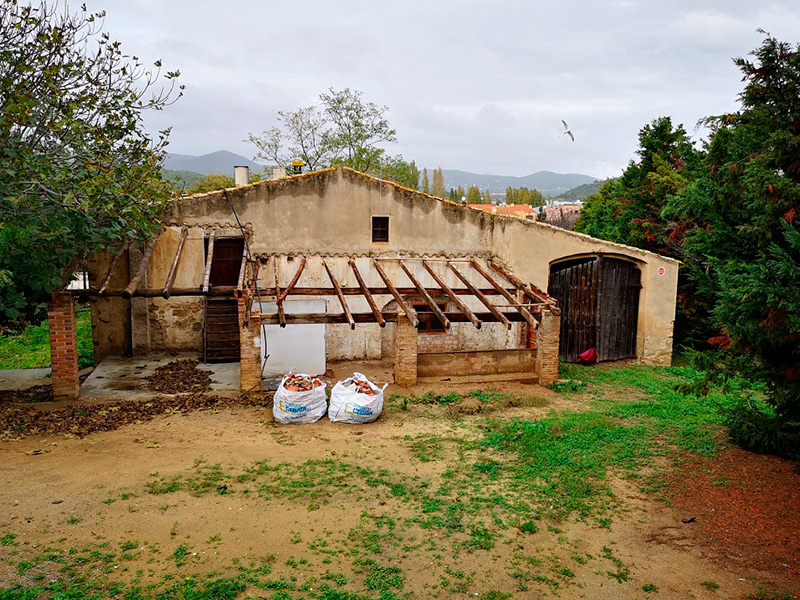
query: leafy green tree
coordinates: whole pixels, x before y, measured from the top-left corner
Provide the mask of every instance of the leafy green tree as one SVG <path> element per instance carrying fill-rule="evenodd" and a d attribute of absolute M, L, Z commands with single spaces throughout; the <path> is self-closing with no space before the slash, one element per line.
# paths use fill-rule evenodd
<path fill-rule="evenodd" d="M 422 191 L 427 194 L 430 193 L 430 181 L 427 168 L 423 168 L 423 189 Z"/>
<path fill-rule="evenodd" d="M 663 216 L 680 220 L 684 235 L 685 268 L 693 272 L 699 292 L 711 298 L 713 321 L 720 331 L 714 341 L 721 351 L 717 358 L 724 374 L 740 374 L 764 381 L 771 410 L 759 409 L 756 404 L 746 404 L 733 414 L 731 432 L 735 440 L 753 449 L 800 457 L 800 217 L 800 59 L 800 45 L 794 47 L 767 35 L 762 45 L 752 53 L 753 59 L 735 59 L 746 83 L 740 97 L 741 107 L 737 112 L 705 120 L 712 131 L 701 166 L 691 183 L 671 198 Z"/>
<path fill-rule="evenodd" d="M 408 162 L 404 161 L 400 155 L 392 157 L 383 157 L 378 168 L 378 174 L 381 178 L 393 181 L 405 187 L 416 190 L 419 188 L 420 173 L 414 161 Z"/>
<path fill-rule="evenodd" d="M 439 168 L 433 170 L 433 183 L 431 193 L 433 195 L 440 198 L 444 198 L 446 194 L 445 184 L 444 179 L 443 171 L 440 166 Z"/>
<path fill-rule="evenodd" d="M 59 2 L 24 4 L 11 0 L 1 0 L 0 5 L 0 320 L 25 318 L 50 296 L 52 290 L 66 283 L 88 253 L 136 243 L 154 234 L 159 226 L 156 217 L 171 194 L 170 184 L 162 179 L 160 166 L 169 131 L 162 131 L 157 141 L 149 138 L 141 124 L 144 111 L 161 109 L 181 94 L 176 87 L 177 72 L 161 73 L 160 61 L 149 71 L 136 58 L 123 54 L 120 44 L 101 31 L 104 13 L 89 13 L 85 8 L 73 13 Z"/>
<path fill-rule="evenodd" d="M 327 168 L 338 155 L 332 139 L 333 134 L 328 116 L 324 110 L 314 105 L 293 111 L 278 111 L 278 120 L 281 126 L 272 127 L 259 136 L 249 133 L 247 139 L 257 147 L 256 160 L 265 160 L 278 166 L 289 169 L 293 160 L 299 158 L 310 171 Z"/>
<path fill-rule="evenodd" d="M 235 186 L 235 181 L 233 177 L 222 174 L 208 174 L 188 189 L 187 194 L 192 194 L 210 192 L 220 190 L 226 188 L 230 188 Z"/>
<path fill-rule="evenodd" d="M 480 189 L 477 185 L 471 185 L 467 191 L 466 196 L 466 200 L 468 204 L 482 204 L 482 197 Z"/>
<path fill-rule="evenodd" d="M 544 205 L 545 201 L 542 195 L 538 190 L 525 187 L 518 188 L 508 187 L 506 191 L 506 204 L 527 204 L 535 207 Z"/>
<path fill-rule="evenodd" d="M 682 125 L 673 126 L 670 117 L 660 117 L 640 130 L 639 137 L 638 162 L 631 161 L 620 179 L 606 181 L 597 193 L 584 202 L 575 230 L 594 236 L 677 257 L 681 255 L 680 243 L 674 234 L 678 227 L 678 222 L 665 220 L 661 214 L 669 198 L 687 185 L 693 168 L 697 165 L 699 156 Z"/>

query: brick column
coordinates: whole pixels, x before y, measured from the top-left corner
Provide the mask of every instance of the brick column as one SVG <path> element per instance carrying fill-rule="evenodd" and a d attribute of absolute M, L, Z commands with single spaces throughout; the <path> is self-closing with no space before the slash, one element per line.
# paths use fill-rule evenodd
<path fill-rule="evenodd" d="M 72 296 L 64 290 L 53 292 L 52 299 L 48 304 L 48 316 L 53 393 L 55 399 L 77 399 L 79 395 L 78 359 L 76 329 L 76 315 Z"/>
<path fill-rule="evenodd" d="M 555 382 L 558 377 L 559 343 L 560 337 L 560 315 L 545 309 L 542 313 L 542 319 L 539 326 L 536 339 L 537 343 L 536 368 L 539 378 L 540 385 L 547 386 Z"/>
<path fill-rule="evenodd" d="M 411 323 L 403 311 L 398 311 L 398 318 L 395 329 L 394 347 L 395 351 L 395 360 L 394 375 L 395 383 L 399 385 L 414 385 L 417 381 L 417 368 L 418 334 L 417 330 Z"/>
<path fill-rule="evenodd" d="M 238 311 L 240 346 L 240 391 L 244 392 L 248 390 L 260 392 L 261 370 L 261 340 L 260 333 L 261 327 L 259 318 L 260 314 L 254 306 L 248 320 L 247 308 L 250 303 L 247 290 L 238 300 Z"/>

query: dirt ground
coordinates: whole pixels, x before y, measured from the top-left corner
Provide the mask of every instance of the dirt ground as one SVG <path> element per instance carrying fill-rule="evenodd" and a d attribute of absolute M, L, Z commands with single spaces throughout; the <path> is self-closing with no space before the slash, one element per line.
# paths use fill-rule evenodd
<path fill-rule="evenodd" d="M 622 598 L 744 598 L 762 588 L 800 593 L 798 566 L 800 478 L 787 462 L 771 460 L 763 476 L 774 480 L 748 483 L 750 490 L 759 489 L 762 513 L 716 511 L 705 488 L 730 496 L 735 487 L 704 483 L 703 479 L 736 477 L 744 464 L 741 452 L 730 450 L 716 467 L 695 464 L 673 480 L 667 503 L 641 492 L 628 481 L 614 480 L 613 489 L 622 502 L 608 525 L 577 521 L 540 521 L 534 534 L 510 527 L 491 548 L 469 550 L 464 537 L 421 526 L 410 504 L 401 498 L 314 470 L 310 481 L 325 492 L 317 496 L 311 488 L 287 492 L 299 480 L 288 478 L 248 494 L 239 478 L 216 479 L 210 493 L 185 489 L 152 493 L 181 474 L 184 480 L 208 467 L 239 475 L 255 464 L 300 466 L 308 461 L 338 461 L 372 470 L 379 478 L 416 485 L 442 481 L 466 463 L 450 440 L 474 436 L 480 415 L 453 420 L 389 404 L 383 417 L 374 424 L 357 426 L 322 422 L 289 426 L 274 424 L 270 407 L 232 407 L 164 416 L 83 437 L 38 435 L 0 443 L 0 535 L 13 542 L 0 547 L 0 582 L 29 583 L 19 563 L 47 552 L 63 555 L 93 548 L 110 552 L 105 576 L 145 584 L 176 572 L 189 578 L 195 573 L 225 572 L 243 565 L 267 565 L 273 579 L 291 582 L 293 589 L 311 593 L 321 581 L 354 577 L 355 564 L 366 570 L 378 560 L 387 578 L 399 568 L 406 578 L 402 592 L 414 598 L 458 597 L 513 598 L 561 597 L 606 600 Z M 505 409 L 504 417 L 535 417 L 571 404 L 560 396 L 542 388 L 517 384 L 516 391 L 537 399 L 528 406 Z M 769 546 L 769 525 L 780 522 L 783 539 L 778 549 Z M 769 488 L 776 479 L 784 481 L 779 504 Z M 427 439 L 435 459 L 419 459 Z M 755 524 L 722 530 L 721 522 Z M 352 550 L 379 546 L 369 555 Z M 57 572 L 58 559 L 53 557 L 51 577 Z M 783 507 L 769 513 L 772 500 Z"/>

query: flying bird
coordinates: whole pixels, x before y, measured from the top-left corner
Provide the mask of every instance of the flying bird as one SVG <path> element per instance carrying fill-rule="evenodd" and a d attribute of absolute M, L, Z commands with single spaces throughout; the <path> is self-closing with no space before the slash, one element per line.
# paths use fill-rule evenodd
<path fill-rule="evenodd" d="M 564 127 L 564 131 L 561 133 L 564 135 L 569 135 L 569 136 L 574 143 L 575 139 L 574 136 L 567 123 L 562 119 L 561 121 Z"/>

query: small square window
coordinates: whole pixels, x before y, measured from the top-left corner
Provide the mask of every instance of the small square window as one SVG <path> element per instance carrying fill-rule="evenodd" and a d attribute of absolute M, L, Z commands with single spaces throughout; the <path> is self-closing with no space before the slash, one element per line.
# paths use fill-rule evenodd
<path fill-rule="evenodd" d="M 372 216 L 372 242 L 389 242 L 389 216 Z"/>

